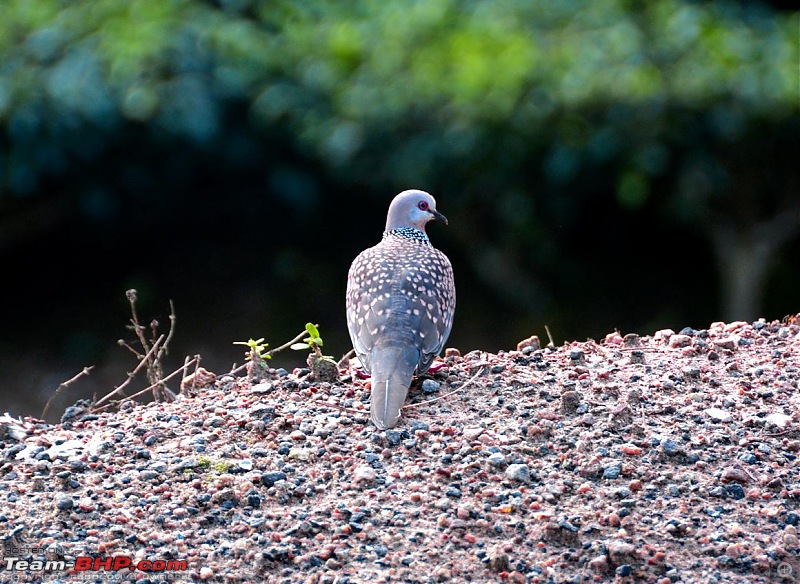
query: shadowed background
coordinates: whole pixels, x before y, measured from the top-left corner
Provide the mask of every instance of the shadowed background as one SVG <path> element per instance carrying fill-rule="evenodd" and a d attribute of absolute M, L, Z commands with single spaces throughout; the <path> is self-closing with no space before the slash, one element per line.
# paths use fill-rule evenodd
<path fill-rule="evenodd" d="M 116 339 L 132 340 L 125 289 L 137 288 L 141 320 L 158 319 L 166 332 L 170 298 L 176 303 L 177 325 L 166 369 L 177 369 L 186 355 L 202 354 L 204 365 L 220 374 L 242 360 L 243 350 L 231 342 L 263 337 L 274 347 L 292 338 L 308 320 L 319 324 L 326 352 L 338 358 L 349 349 L 343 305 L 346 272 L 356 253 L 379 240 L 389 200 L 403 188 L 431 191 L 451 226 L 432 225 L 428 233 L 454 264 L 459 298 L 450 345 L 466 351 L 512 349 L 518 340 L 550 327 L 557 344 L 613 331 L 648 333 L 661 326 L 702 328 L 715 319 L 779 318 L 798 309 L 800 208 L 798 150 L 798 14 L 781 3 L 592 0 L 560 2 L 439 0 L 331 3 L 314 1 L 99 0 L 70 4 L 54 0 L 8 0 L 0 26 L 0 255 L 5 275 L 0 294 L 4 310 L 0 347 L 0 411 L 38 415 L 57 385 L 90 364 L 98 367 L 58 397 L 49 419 L 80 397 L 110 392 L 137 363 Z M 303 366 L 304 355 L 293 353 L 276 358 L 276 365 Z"/>

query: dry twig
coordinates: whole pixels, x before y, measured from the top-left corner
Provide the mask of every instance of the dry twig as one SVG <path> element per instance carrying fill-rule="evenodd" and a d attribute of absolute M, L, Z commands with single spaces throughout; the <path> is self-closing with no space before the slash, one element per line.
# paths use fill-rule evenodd
<path fill-rule="evenodd" d="M 82 376 L 88 376 L 94 366 L 83 367 L 83 370 L 68 380 L 60 384 L 46 403 L 40 418 L 44 419 L 50 407 L 52 400 L 56 398 L 62 390 L 66 389 L 75 382 Z"/>
<path fill-rule="evenodd" d="M 150 323 L 151 334 L 149 340 L 146 334 L 146 327 L 140 323 L 136 307 L 137 292 L 134 288 L 125 292 L 130 305 L 131 315 L 130 324 L 126 327 L 134 332 L 143 353 L 126 341 L 121 339 L 117 341 L 119 345 L 126 348 L 135 355 L 139 362 L 132 372 L 128 372 L 126 380 L 112 391 L 93 404 L 93 410 L 98 412 L 98 407 L 107 402 L 117 395 L 121 394 L 125 388 L 142 369 L 146 369 L 146 375 L 150 384 L 146 390 L 139 392 L 134 396 L 140 395 L 146 391 L 152 391 L 155 401 L 171 401 L 175 398 L 175 394 L 165 386 L 165 381 L 175 375 L 175 372 L 165 379 L 164 374 L 163 361 L 168 352 L 168 348 L 175 331 L 176 318 L 174 303 L 170 299 L 169 329 L 166 334 L 158 334 L 159 323 L 154 318 Z M 184 368 L 178 371 L 184 370 L 189 365 L 185 363 Z"/>
<path fill-rule="evenodd" d="M 183 372 L 185 367 L 188 367 L 197 362 L 198 357 L 195 357 L 183 366 L 157 382 L 158 383 L 163 383 L 174 377 L 179 373 Z M 130 400 L 146 393 L 154 389 L 157 384 L 151 384 L 151 385 L 143 389 L 138 392 L 124 398 L 118 403 L 120 403 Z M 97 406 L 102 402 L 97 402 L 93 408 L 93 412 L 103 411 L 105 409 L 111 406 L 113 404 L 107 404 L 99 408 Z M 175 399 L 175 395 L 172 391 L 165 388 L 171 395 L 171 399 Z M 113 393 L 104 397 L 101 401 L 107 401 Z"/>
<path fill-rule="evenodd" d="M 163 339 L 163 334 L 161 338 L 157 339 L 146 355 L 142 358 L 134 370 L 127 374 L 127 379 L 122 384 L 118 386 L 111 392 L 95 403 L 95 407 L 103 403 L 122 391 L 126 385 L 128 385 L 139 371 L 146 366 L 152 353 L 158 349 Z"/>
<path fill-rule="evenodd" d="M 554 340 L 552 336 L 548 325 L 545 325 L 545 330 L 547 334 L 549 341 L 547 347 L 552 348 L 556 347 L 555 346 Z"/>
<path fill-rule="evenodd" d="M 185 358 L 183 368 L 183 374 L 181 380 L 181 392 L 184 396 L 195 391 L 196 385 L 197 373 L 200 361 L 200 356 L 198 353 L 191 361 L 188 355 Z M 188 369 L 192 362 L 194 360 L 194 376 L 191 384 L 188 389 L 183 387 L 183 382 L 188 376 Z"/>

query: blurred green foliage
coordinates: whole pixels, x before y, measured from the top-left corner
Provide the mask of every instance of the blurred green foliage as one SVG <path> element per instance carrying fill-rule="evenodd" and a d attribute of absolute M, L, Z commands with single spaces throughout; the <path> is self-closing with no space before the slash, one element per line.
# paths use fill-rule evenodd
<path fill-rule="evenodd" d="M 221 134 L 220 102 L 243 99 L 250 105 L 251 121 L 267 127 L 286 120 L 300 144 L 335 167 L 344 166 L 352 177 L 353 165 L 405 181 L 411 173 L 424 183 L 435 177 L 442 159 L 469 157 L 479 163 L 501 136 L 519 164 L 530 163 L 530 153 L 542 151 L 546 176 L 554 183 L 568 180 L 592 163 L 620 157 L 628 167 L 619 175 L 618 200 L 624 206 L 640 206 L 647 200 L 649 178 L 663 173 L 669 164 L 669 147 L 691 141 L 691 116 L 675 126 L 677 110 L 704 111 L 708 133 L 721 142 L 740 139 L 754 121 L 771 123 L 797 112 L 797 14 L 777 15 L 764 6 L 660 0 L 645 3 L 623 0 L 548 2 L 515 1 L 505 2 L 441 0 L 331 3 L 318 1 L 99 0 L 67 4 L 59 0 L 8 0 L 0 27 L 0 119 L 7 125 L 13 147 L 4 184 L 14 192 L 32 189 L 38 173 L 60 168 L 68 151 L 81 148 L 79 139 L 71 142 L 64 135 L 87 129 L 112 136 L 123 122 L 145 122 L 202 143 L 212 141 Z"/>

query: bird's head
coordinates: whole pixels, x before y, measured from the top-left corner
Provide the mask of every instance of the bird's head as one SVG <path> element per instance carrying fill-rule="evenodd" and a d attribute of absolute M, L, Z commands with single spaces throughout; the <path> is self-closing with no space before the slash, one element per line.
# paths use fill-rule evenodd
<path fill-rule="evenodd" d="M 418 190 L 406 190 L 395 196 L 390 205 L 387 216 L 386 231 L 404 227 L 412 227 L 425 232 L 425 225 L 432 220 L 442 221 L 446 226 L 448 222 L 445 216 L 436 210 L 436 200 L 426 192 Z"/>

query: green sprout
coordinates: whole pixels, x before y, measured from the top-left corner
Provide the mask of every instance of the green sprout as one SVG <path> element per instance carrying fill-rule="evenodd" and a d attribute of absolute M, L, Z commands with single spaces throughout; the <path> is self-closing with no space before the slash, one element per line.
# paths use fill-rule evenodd
<path fill-rule="evenodd" d="M 308 322 L 305 326 L 305 330 L 290 341 L 280 346 L 270 350 L 262 337 L 256 340 L 250 339 L 246 342 L 234 342 L 235 345 L 242 345 L 248 347 L 246 354 L 247 362 L 240 368 L 233 369 L 232 374 L 243 368 L 247 368 L 249 379 L 251 383 L 264 379 L 267 372 L 269 371 L 265 361 L 272 358 L 272 354 L 276 353 L 288 348 L 300 351 L 307 350 L 311 351 L 306 361 L 314 376 L 321 381 L 334 381 L 338 379 L 339 375 L 338 365 L 332 357 L 323 355 L 321 349 L 323 342 L 316 324 Z"/>
<path fill-rule="evenodd" d="M 300 342 L 293 344 L 289 347 L 293 350 L 305 350 L 312 349 L 316 354 L 321 355 L 321 348 L 323 345 L 323 341 L 316 326 L 310 322 L 305 325 L 305 328 L 309 336 Z"/>
<path fill-rule="evenodd" d="M 299 342 L 295 343 L 290 346 L 291 349 L 300 351 L 309 349 L 313 352 L 309 355 L 307 362 L 312 372 L 316 378 L 325 381 L 332 381 L 338 378 L 338 367 L 336 361 L 331 357 L 322 354 L 321 348 L 323 345 L 323 341 L 316 326 L 309 322 L 305 326 L 308 337 Z"/>
<path fill-rule="evenodd" d="M 269 345 L 264 342 L 264 338 L 260 338 L 256 340 L 250 339 L 245 342 L 234 342 L 233 345 L 242 345 L 248 347 L 248 351 L 245 354 L 247 361 L 244 366 L 246 367 L 248 374 L 248 378 L 251 383 L 260 380 L 268 369 L 266 361 L 272 358 L 273 351 L 268 350 Z"/>
<path fill-rule="evenodd" d="M 271 359 L 271 355 L 267 350 L 269 345 L 264 342 L 264 338 L 260 338 L 256 340 L 250 339 L 245 342 L 234 342 L 233 345 L 241 345 L 249 347 L 249 351 L 247 351 L 245 355 L 248 360 L 253 361 L 268 359 Z"/>

